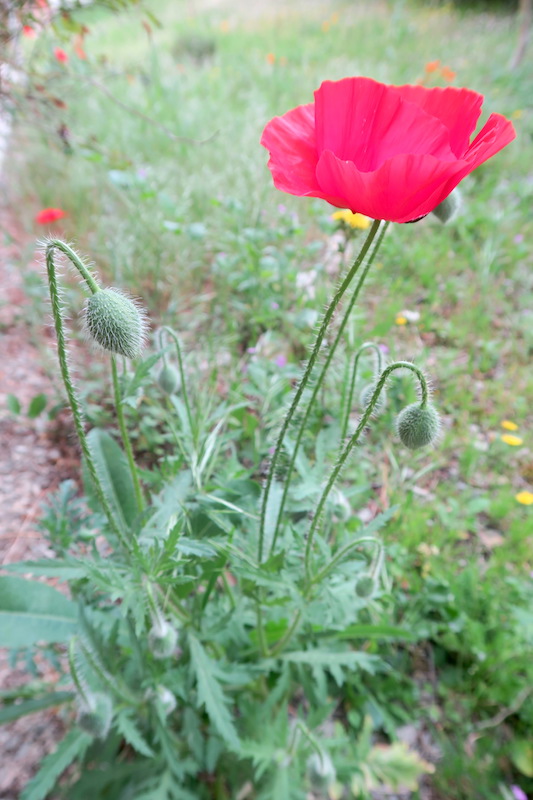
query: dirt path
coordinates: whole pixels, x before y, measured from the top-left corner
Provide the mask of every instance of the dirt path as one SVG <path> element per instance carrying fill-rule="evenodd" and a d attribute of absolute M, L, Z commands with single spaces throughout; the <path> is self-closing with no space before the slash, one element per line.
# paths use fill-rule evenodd
<path fill-rule="evenodd" d="M 32 306 L 25 294 L 22 269 L 42 270 L 37 260 L 27 265 L 20 261 L 25 238 L 6 209 L 0 209 L 0 537 L 0 566 L 22 560 L 41 558 L 52 555 L 37 525 L 45 496 L 58 486 L 59 482 L 75 473 L 78 463 L 76 454 L 69 439 L 64 448 L 55 431 L 58 425 L 51 425 L 45 412 L 33 420 L 28 418 L 26 412 L 31 399 L 42 392 L 51 399 L 57 398 L 57 390 L 43 368 L 43 351 L 32 344 L 32 332 L 40 337 L 45 345 L 50 344 L 50 365 L 53 353 L 52 331 L 48 327 L 30 326 Z M 16 800 L 46 754 L 53 750 L 64 729 L 63 721 L 53 712 L 44 711 L 0 727 L 0 800 Z M 7 690 L 25 684 L 30 678 L 27 670 L 9 667 L 6 651 L 0 651 L 0 689 Z M 22 407 L 22 412 L 15 417 L 8 409 L 6 399 L 9 394 L 15 395 Z M 49 681 L 57 677 L 48 665 L 41 665 L 38 679 Z"/>

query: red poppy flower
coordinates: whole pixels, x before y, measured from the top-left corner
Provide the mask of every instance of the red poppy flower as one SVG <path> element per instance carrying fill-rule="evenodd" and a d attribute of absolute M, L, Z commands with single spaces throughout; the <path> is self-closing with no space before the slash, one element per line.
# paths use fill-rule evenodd
<path fill-rule="evenodd" d="M 377 219 L 408 223 L 429 213 L 446 198 L 465 176 L 512 141 L 516 136 L 512 123 L 500 114 L 492 114 L 476 138 L 469 143 L 481 111 L 483 96 L 468 89 L 385 85 L 363 76 L 333 82 L 325 81 L 315 93 L 315 102 L 298 107 L 270 121 L 263 132 L 261 144 L 270 151 L 269 165 L 276 188 L 294 195 L 319 197 L 336 206 Z"/>
<path fill-rule="evenodd" d="M 36 38 L 36 32 L 33 27 L 32 27 L 28 25 L 24 25 L 22 28 L 23 37 L 24 36 L 27 38 Z"/>
<path fill-rule="evenodd" d="M 68 213 L 59 208 L 46 208 L 39 211 L 35 217 L 35 223 L 44 225 L 52 223 L 66 217 Z"/>
<path fill-rule="evenodd" d="M 66 63 L 68 60 L 68 54 L 62 49 L 58 47 L 57 46 L 54 50 L 54 55 L 57 61 L 58 61 L 62 63 Z"/>

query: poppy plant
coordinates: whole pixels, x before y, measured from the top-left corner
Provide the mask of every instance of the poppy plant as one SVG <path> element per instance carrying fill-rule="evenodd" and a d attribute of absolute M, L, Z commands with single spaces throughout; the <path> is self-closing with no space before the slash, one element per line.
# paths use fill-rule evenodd
<path fill-rule="evenodd" d="M 54 50 L 54 55 L 57 61 L 61 63 L 66 63 L 68 60 L 68 55 L 62 48 L 56 47 Z"/>
<path fill-rule="evenodd" d="M 396 86 L 383 84 L 367 77 L 355 77 L 334 81 L 325 81 L 315 93 L 315 102 L 297 107 L 267 123 L 260 142 L 270 153 L 269 167 L 276 187 L 290 194 L 322 198 L 335 206 L 376 219 L 402 223 L 413 221 L 429 213 L 443 202 L 464 177 L 511 142 L 516 136 L 512 123 L 500 114 L 491 114 L 484 126 L 471 143 L 470 138 L 480 117 L 483 95 L 465 88 L 429 88 L 417 85 Z"/>
<path fill-rule="evenodd" d="M 35 223 L 45 225 L 50 224 L 64 218 L 67 214 L 65 211 L 59 208 L 45 208 L 38 212 L 35 217 Z"/>

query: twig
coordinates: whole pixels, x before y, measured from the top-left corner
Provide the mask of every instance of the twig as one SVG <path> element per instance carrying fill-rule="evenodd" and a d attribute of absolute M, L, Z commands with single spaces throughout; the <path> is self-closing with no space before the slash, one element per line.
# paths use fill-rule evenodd
<path fill-rule="evenodd" d="M 177 136 L 167 127 L 161 123 L 154 120 L 142 112 L 128 105 L 115 97 L 109 89 L 93 79 L 87 77 L 87 82 L 107 96 L 113 102 L 119 107 L 131 114 L 149 123 L 160 130 L 171 139 L 175 141 L 183 142 L 195 145 L 203 145 L 208 143 L 218 136 L 219 130 L 216 131 L 204 140 L 197 140 L 187 137 Z"/>

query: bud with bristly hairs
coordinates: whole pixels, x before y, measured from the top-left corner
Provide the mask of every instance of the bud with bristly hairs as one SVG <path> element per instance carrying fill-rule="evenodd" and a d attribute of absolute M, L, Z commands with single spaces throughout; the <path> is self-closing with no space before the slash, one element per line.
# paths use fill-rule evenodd
<path fill-rule="evenodd" d="M 120 290 L 113 288 L 99 289 L 89 297 L 85 310 L 85 325 L 88 335 L 104 350 L 131 358 L 137 358 L 141 353 L 145 342 L 147 325 L 145 311 L 131 298 Z"/>
<path fill-rule="evenodd" d="M 431 403 L 417 402 L 408 406 L 401 411 L 397 419 L 396 426 L 398 435 L 403 444 L 412 451 L 433 443 L 437 439 L 440 429 L 440 421 L 438 413 L 435 408 Z"/>

